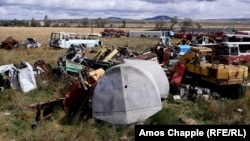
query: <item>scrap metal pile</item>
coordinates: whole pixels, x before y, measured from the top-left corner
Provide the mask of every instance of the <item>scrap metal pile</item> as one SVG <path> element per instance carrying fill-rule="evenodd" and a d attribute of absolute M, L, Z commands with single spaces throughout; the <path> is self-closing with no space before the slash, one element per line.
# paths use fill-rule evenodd
<path fill-rule="evenodd" d="M 23 44 L 26 48 L 37 47 L 35 48 L 41 47 L 41 43 L 34 39 L 34 38 L 29 37 L 25 40 L 27 41 Z"/>
<path fill-rule="evenodd" d="M 58 59 L 58 67 L 67 78 L 70 85 L 69 91 L 65 94 L 65 98 L 63 101 L 64 109 L 71 115 L 75 115 L 80 113 L 84 117 L 91 115 L 96 118 L 113 124 L 128 124 L 143 121 L 157 112 L 162 109 L 162 104 L 161 99 L 167 97 L 169 92 L 169 84 L 168 79 L 159 63 L 156 61 L 145 60 L 136 58 L 134 55 L 141 56 L 132 52 L 127 48 L 115 48 L 109 49 L 103 46 L 92 59 L 85 56 L 85 48 L 79 45 L 72 45 L 64 55 Z M 153 57 L 157 57 L 155 56 L 151 55 Z"/>
<path fill-rule="evenodd" d="M 23 43 L 23 44 L 18 41 L 11 36 L 8 37 L 4 40 L 1 42 L 0 49 L 11 49 L 23 47 L 29 48 L 34 47 L 41 47 L 41 43 L 37 41 L 33 38 L 29 37 L 26 39 L 25 43 Z"/>

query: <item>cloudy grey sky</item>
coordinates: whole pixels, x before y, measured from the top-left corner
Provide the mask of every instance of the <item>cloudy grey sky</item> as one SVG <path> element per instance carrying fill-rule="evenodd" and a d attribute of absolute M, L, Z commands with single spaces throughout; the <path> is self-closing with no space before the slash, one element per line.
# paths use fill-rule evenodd
<path fill-rule="evenodd" d="M 128 19 L 141 19 L 150 18 L 159 15 L 164 15 L 172 17 L 177 16 L 178 18 L 205 19 L 212 19 L 245 18 L 250 18 L 250 0 L 17 0 L 0 0 L 0 20 L 11 20 L 15 19 L 22 20 L 29 20 L 33 18 L 39 20 L 44 19 L 44 16 L 47 14 L 49 19 L 58 19 L 65 18 L 69 19 L 82 18 L 97 18 L 118 17 Z"/>

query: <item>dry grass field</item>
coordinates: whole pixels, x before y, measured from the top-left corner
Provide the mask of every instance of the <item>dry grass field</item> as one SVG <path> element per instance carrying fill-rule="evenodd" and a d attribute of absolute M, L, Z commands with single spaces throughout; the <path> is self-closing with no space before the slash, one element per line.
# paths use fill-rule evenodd
<path fill-rule="evenodd" d="M 31 128 L 31 126 L 35 119 L 36 110 L 28 107 L 28 105 L 39 102 L 48 101 L 64 96 L 67 91 L 64 82 L 60 78 L 46 83 L 38 82 L 38 89 L 32 91 L 24 94 L 19 90 L 6 89 L 0 93 L 0 140 L 3 141 L 119 141 L 134 141 L 134 125 L 128 125 L 121 128 L 114 128 L 114 126 L 107 123 L 97 122 L 93 119 L 86 120 L 72 119 L 68 119 L 66 114 L 62 107 L 56 107 L 50 120 L 41 120 L 35 129 Z M 186 124 L 250 124 L 250 99 L 249 90 L 247 90 L 247 94 L 244 98 L 236 100 L 220 100 L 204 101 L 202 100 L 194 102 L 186 100 L 180 100 L 174 101 L 171 99 L 166 99 L 163 103 L 163 109 L 158 113 L 147 120 L 144 124 L 152 124 L 156 125 L 167 124 L 181 124 L 179 120 L 180 119 L 184 120 Z M 10 50 L 0 49 L 0 65 L 19 63 L 23 60 L 32 64 L 39 59 L 43 59 L 54 67 L 58 67 L 56 63 L 59 57 L 63 55 L 67 51 L 64 49 L 56 49 L 49 47 L 50 32 L 61 31 L 67 31 L 79 33 L 89 33 L 91 32 L 98 33 L 104 30 L 101 28 L 95 29 L 85 28 L 46 28 L 42 27 L 38 28 L 28 27 L 0 27 L 1 32 L 0 37 L 1 42 L 9 36 L 13 36 L 13 38 L 23 44 L 28 36 L 34 38 L 43 45 L 39 48 L 17 48 Z M 152 47 L 159 41 L 157 39 L 137 38 L 132 38 L 123 37 L 119 38 L 101 38 L 102 41 L 106 47 L 116 47 L 128 45 L 131 50 L 138 51 L 143 51 Z M 91 54 L 87 51 L 85 56 L 91 56 Z M 124 29 L 128 30 L 132 29 Z"/>
<path fill-rule="evenodd" d="M 95 29 L 87 28 L 50 28 L 40 27 L 42 28 L 32 27 L 0 27 L 1 33 L 0 37 L 0 41 L 4 41 L 7 37 L 11 36 L 16 40 L 23 44 L 26 40 L 26 38 L 31 37 L 35 39 L 42 44 L 41 48 L 18 49 L 17 49 L 9 51 L 10 50 L 1 50 L 0 55 L 1 53 L 0 57 L 1 61 L 0 64 L 12 63 L 22 61 L 26 61 L 32 63 L 36 60 L 39 59 L 43 59 L 47 62 L 53 64 L 51 65 L 55 64 L 59 56 L 63 55 L 66 51 L 67 50 L 56 50 L 50 47 L 49 46 L 49 40 L 51 32 L 64 32 L 87 33 L 91 33 L 93 30 L 93 33 L 99 33 L 104 30 L 102 29 L 104 28 L 93 28 Z M 151 40 L 145 39 L 144 40 L 138 39 L 134 39 L 128 38 L 122 37 L 124 38 L 104 38 L 100 39 L 102 40 L 104 46 L 109 47 L 115 46 L 115 47 L 128 45 L 130 47 L 138 51 L 143 48 L 151 47 L 157 43 L 157 39 L 149 39 Z M 132 29 L 124 29 L 128 31 Z M 133 30 L 137 30 L 135 29 L 133 28 Z"/>

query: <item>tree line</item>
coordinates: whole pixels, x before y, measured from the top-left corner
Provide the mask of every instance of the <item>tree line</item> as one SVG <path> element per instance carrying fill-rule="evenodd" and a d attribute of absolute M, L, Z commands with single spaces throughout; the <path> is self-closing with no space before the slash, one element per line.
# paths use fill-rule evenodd
<path fill-rule="evenodd" d="M 111 23 L 108 24 L 108 23 L 106 19 L 100 18 L 95 19 L 83 18 L 79 20 L 62 20 L 58 21 L 49 19 L 47 15 L 43 20 L 36 20 L 33 18 L 30 20 L 18 20 L 16 19 L 8 21 L 3 21 L 5 20 L 0 21 L 0 26 L 13 27 L 73 27 L 71 26 L 78 27 L 90 27 L 101 28 L 108 27 L 112 28 L 115 26 Z M 159 29 L 163 29 L 166 28 L 173 29 L 177 24 L 183 30 L 185 30 L 189 28 L 196 28 L 201 29 L 202 27 L 200 23 L 196 22 L 195 22 L 190 18 L 186 18 L 180 21 L 176 15 L 169 20 L 163 18 L 159 20 L 155 20 L 155 28 Z M 118 28 L 125 28 L 127 27 L 127 23 L 126 19 L 121 21 L 121 26 Z"/>

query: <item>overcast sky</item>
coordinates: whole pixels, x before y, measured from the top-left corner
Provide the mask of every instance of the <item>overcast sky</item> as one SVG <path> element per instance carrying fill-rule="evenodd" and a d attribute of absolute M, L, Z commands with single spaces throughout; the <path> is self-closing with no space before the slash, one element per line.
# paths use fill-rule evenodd
<path fill-rule="evenodd" d="M 172 17 L 177 16 L 178 18 L 205 19 L 217 19 L 240 18 L 250 18 L 250 0 L 0 0 L 0 20 L 11 20 L 15 19 L 20 20 L 30 20 L 33 18 L 37 20 L 42 20 L 47 14 L 49 19 L 66 19 L 93 18 L 97 18 L 118 17 L 126 19 L 141 19 L 150 18 L 159 15 L 164 15 Z"/>

